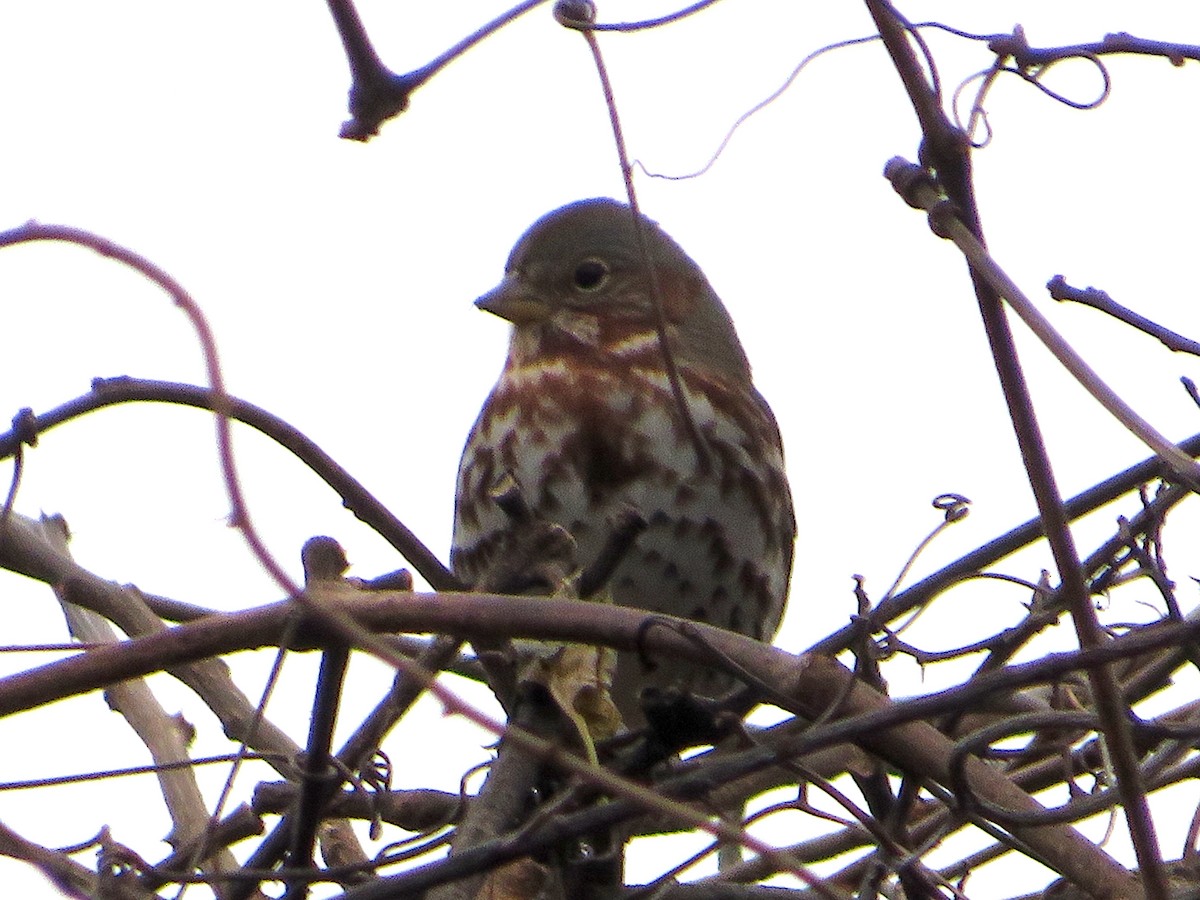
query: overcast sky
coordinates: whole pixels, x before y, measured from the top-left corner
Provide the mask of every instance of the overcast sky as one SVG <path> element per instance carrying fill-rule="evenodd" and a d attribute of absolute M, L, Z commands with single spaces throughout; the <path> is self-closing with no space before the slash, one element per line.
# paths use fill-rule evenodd
<path fill-rule="evenodd" d="M 367 145 L 338 140 L 349 76 L 324 3 L 46 2 L 0 8 L 1 229 L 32 219 L 87 228 L 149 257 L 187 286 L 214 326 L 230 391 L 285 418 L 321 444 L 445 559 L 449 543 L 455 468 L 465 435 L 504 358 L 507 326 L 470 303 L 498 280 L 512 242 L 539 215 L 574 198 L 624 193 L 596 76 L 582 38 L 554 24 L 549 6 L 529 14 L 457 62 L 414 96 L 411 109 Z M 889 156 L 916 157 L 919 129 L 879 44 L 840 49 L 809 64 L 782 98 L 747 122 L 707 176 L 687 181 L 637 180 L 641 204 L 703 267 L 730 310 L 784 437 L 801 529 L 791 605 L 778 643 L 798 652 L 854 613 L 852 574 L 878 599 L 937 518 L 929 500 L 951 490 L 974 500 L 973 512 L 916 565 L 920 575 L 1030 517 L 1034 510 L 961 259 L 880 177 Z M 1195 268 L 1198 65 L 1174 68 L 1161 59 L 1115 58 L 1109 102 L 1090 113 L 1066 108 L 1012 77 L 999 82 L 988 103 L 993 142 L 975 155 L 981 209 L 992 252 L 1108 382 L 1174 440 L 1200 431 L 1200 416 L 1177 382 L 1200 365 L 1084 308 L 1054 306 L 1041 287 L 1053 275 L 1104 288 L 1122 302 L 1176 330 L 1200 338 Z M 48 433 L 30 455 L 16 510 L 64 514 L 78 561 L 102 576 L 205 606 L 234 610 L 279 598 L 226 521 L 209 419 L 196 411 L 142 406 L 107 411 Z M 656 172 L 685 173 L 703 164 L 736 117 L 775 90 L 806 55 L 826 44 L 872 32 L 861 4 L 729 0 L 668 30 L 601 37 L 631 153 Z M 185 319 L 155 287 L 81 248 L 38 245 L 0 253 L 0 296 L 4 301 L 0 415 L 45 410 L 86 391 L 91 377 L 121 374 L 198 382 L 201 353 Z M 235 442 L 254 518 L 272 550 L 299 576 L 298 548 L 312 534 L 336 535 L 363 577 L 400 566 L 392 550 L 342 510 L 337 498 L 279 448 L 241 431 Z M 906 15 L 988 34 L 1023 24 L 1033 45 L 1088 42 L 1114 31 L 1200 44 L 1200 11 L 1181 3 L 1062 2 L 904 3 Z M 166 853 L 151 778 L 0 795 L 0 821 L 48 845 L 83 841 L 109 822 L 117 837 L 155 860 Z M 0 768 L 13 780 L 145 762 L 127 728 L 96 696 L 0 722 Z M 1145 451 L 1016 327 L 1061 488 L 1071 494 L 1146 456 Z M 361 12 L 384 60 L 398 72 L 418 67 L 505 7 L 495 2 L 417 3 L 364 1 Z M 60 641 L 66 632 L 49 590 L 0 575 L 9 643 Z M 958 619 L 940 618 L 921 635 L 931 647 L 951 646 L 1021 616 L 1023 593 L 990 588 Z M 489 738 L 426 707 L 450 787 Z M 928 32 L 947 90 L 991 62 L 984 44 Z M 269 713 L 303 741 L 313 657 L 292 661 L 284 675 L 294 692 Z M 184 707 L 202 733 L 197 753 L 227 750 L 211 717 L 165 677 L 153 681 L 168 708 Z M 343 730 L 371 703 L 385 673 L 356 663 Z M 1095 98 L 1100 76 L 1081 61 L 1053 74 L 1054 87 L 1080 100 Z M 27 867 L 0 860 L 0 880 L 25 897 L 53 895 Z M 406 743 L 393 750 L 405 786 L 432 782 L 420 752 Z M 671 3 L 600 3 L 602 21 L 666 12 Z M 1111 529 L 1112 509 L 1078 530 L 1083 553 Z M 1008 569 L 1034 581 L 1049 556 L 1036 552 Z M 238 677 L 255 694 L 266 662 L 246 658 Z M 1184 602 L 1196 604 L 1189 571 L 1176 572 Z M 32 664 L 23 656 L 0 659 L 7 672 Z M 1176 853 L 1184 826 L 1162 839 Z M 1194 509 L 1176 516 L 1193 535 Z"/>

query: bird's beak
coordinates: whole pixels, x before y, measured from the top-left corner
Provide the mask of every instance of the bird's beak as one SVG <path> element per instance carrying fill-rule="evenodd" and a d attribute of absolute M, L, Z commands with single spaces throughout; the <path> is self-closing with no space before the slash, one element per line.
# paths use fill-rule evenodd
<path fill-rule="evenodd" d="M 507 320 L 518 326 L 545 320 L 551 315 L 551 308 L 544 298 L 530 288 L 518 278 L 508 275 L 497 287 L 478 298 L 474 303 L 477 307 Z"/>

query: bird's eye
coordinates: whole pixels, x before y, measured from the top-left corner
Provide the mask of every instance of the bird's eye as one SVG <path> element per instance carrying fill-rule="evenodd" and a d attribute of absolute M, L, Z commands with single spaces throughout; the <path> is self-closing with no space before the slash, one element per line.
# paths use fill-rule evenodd
<path fill-rule="evenodd" d="M 609 273 L 609 267 L 605 262 L 593 258 L 589 258 L 579 263 L 573 274 L 573 281 L 576 288 L 583 291 L 595 291 L 602 287 L 607 280 Z"/>

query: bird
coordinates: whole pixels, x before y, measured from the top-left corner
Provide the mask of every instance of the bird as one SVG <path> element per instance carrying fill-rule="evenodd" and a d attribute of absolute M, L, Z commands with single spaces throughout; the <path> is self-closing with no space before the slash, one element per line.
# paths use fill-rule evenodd
<path fill-rule="evenodd" d="M 751 370 L 728 311 L 695 261 L 655 222 L 612 198 L 592 198 L 571 203 L 541 217 L 519 238 L 508 259 L 500 284 L 476 300 L 476 306 L 509 321 L 513 327 L 504 366 L 469 433 L 457 472 L 451 570 L 466 583 L 476 583 L 503 556 L 512 521 L 495 502 L 494 491 L 503 480 L 515 485 L 528 509 L 569 532 L 584 570 L 604 551 L 615 517 L 630 509 L 645 523 L 608 577 L 607 588 L 614 603 L 703 622 L 769 642 L 777 632 L 787 596 L 794 554 L 796 522 L 778 425 L 769 406 L 753 385 Z M 713 695 L 733 687 L 730 677 L 684 661 L 658 660 L 651 669 L 634 653 L 621 653 L 613 680 L 613 699 L 629 727 L 644 722 L 638 697 L 647 685 Z M 678 375 L 673 389 L 659 322 Z"/>

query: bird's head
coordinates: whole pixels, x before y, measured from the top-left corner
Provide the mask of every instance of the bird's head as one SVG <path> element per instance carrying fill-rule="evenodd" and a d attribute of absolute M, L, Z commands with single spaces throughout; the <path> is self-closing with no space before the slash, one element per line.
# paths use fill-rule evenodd
<path fill-rule="evenodd" d="M 610 348 L 651 341 L 656 329 L 653 286 L 656 282 L 673 352 L 684 362 L 730 379 L 749 380 L 749 368 L 727 311 L 698 266 L 668 234 L 646 216 L 637 220 L 629 206 L 604 197 L 571 203 L 542 217 L 520 238 L 509 257 L 501 284 L 475 301 L 477 306 L 512 322 L 518 335 L 548 348 L 565 338 Z"/>

